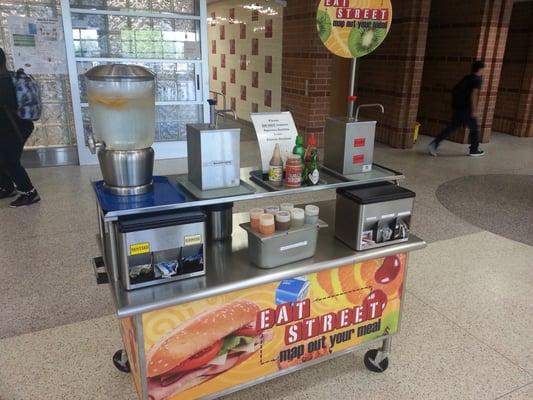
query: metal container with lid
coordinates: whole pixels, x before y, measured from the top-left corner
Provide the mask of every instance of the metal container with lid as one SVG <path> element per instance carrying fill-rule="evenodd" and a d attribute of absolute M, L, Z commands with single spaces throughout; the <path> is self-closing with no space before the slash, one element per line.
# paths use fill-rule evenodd
<path fill-rule="evenodd" d="M 335 236 L 340 240 L 356 251 L 385 246 L 406 241 L 409 239 L 412 209 L 414 203 L 415 193 L 409 190 L 387 182 L 357 186 L 353 188 L 345 188 L 337 189 L 335 224 Z"/>
<path fill-rule="evenodd" d="M 88 144 L 91 151 L 97 153 L 106 189 L 114 194 L 123 195 L 141 194 L 151 190 L 154 158 L 154 152 L 151 147 L 155 137 L 155 75 L 143 66 L 120 64 L 109 64 L 94 67 L 85 74 L 87 81 L 87 92 L 90 109 L 93 135 L 88 138 Z"/>

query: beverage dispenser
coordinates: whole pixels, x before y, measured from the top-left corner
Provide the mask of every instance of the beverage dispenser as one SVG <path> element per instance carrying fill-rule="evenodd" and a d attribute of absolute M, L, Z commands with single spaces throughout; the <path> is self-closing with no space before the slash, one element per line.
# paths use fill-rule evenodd
<path fill-rule="evenodd" d="M 155 135 L 155 75 L 147 69 L 138 65 L 110 64 L 93 67 L 86 73 L 88 98 L 90 108 L 93 133 L 88 139 L 88 144 L 92 153 L 97 154 L 106 190 L 117 195 L 133 195 L 147 193 L 152 187 L 154 152 L 152 146 Z"/>

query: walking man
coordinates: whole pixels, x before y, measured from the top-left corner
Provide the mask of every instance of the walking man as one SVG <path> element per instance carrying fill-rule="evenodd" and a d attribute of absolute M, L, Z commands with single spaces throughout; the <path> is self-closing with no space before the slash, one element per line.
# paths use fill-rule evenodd
<path fill-rule="evenodd" d="M 437 156 L 438 148 L 441 142 L 447 138 L 450 134 L 462 127 L 466 126 L 469 130 L 469 134 L 470 148 L 469 155 L 473 157 L 479 157 L 485 155 L 484 151 L 479 149 L 479 127 L 477 115 L 477 106 L 479 93 L 482 83 L 482 72 L 485 66 L 481 60 L 473 61 L 471 74 L 465 76 L 455 85 L 452 91 L 452 108 L 453 110 L 452 119 L 448 126 L 428 145 L 428 152 L 433 156 Z"/>
<path fill-rule="evenodd" d="M 18 196 L 15 200 L 10 203 L 10 207 L 14 208 L 29 205 L 38 202 L 40 198 L 20 160 L 23 151 L 24 145 L 34 128 L 33 121 L 20 119 L 17 115 L 17 101 L 15 87 L 13 83 L 12 74 L 7 70 L 6 61 L 6 57 L 4 52 L 0 47 L 0 199 L 8 198 Z"/>

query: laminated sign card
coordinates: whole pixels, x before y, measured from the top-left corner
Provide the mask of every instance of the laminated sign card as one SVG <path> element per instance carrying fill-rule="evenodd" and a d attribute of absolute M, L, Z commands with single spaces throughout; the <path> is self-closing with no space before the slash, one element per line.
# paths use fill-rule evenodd
<path fill-rule="evenodd" d="M 260 150 L 262 165 L 262 169 L 264 173 L 268 172 L 269 166 L 269 162 L 273 154 L 275 145 L 279 144 L 282 158 L 285 162 L 288 154 L 292 154 L 292 148 L 294 147 L 297 134 L 297 130 L 294 121 L 290 112 L 281 112 L 277 113 L 252 113 L 251 117 L 256 133 Z"/>

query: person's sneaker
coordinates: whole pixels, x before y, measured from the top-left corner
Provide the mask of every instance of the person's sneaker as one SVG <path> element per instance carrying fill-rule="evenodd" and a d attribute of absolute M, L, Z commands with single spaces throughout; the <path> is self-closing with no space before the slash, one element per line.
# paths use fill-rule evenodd
<path fill-rule="evenodd" d="M 15 200 L 9 204 L 9 207 L 14 208 L 16 208 L 30 205 L 38 202 L 41 200 L 39 195 L 35 189 L 31 191 L 26 193 L 22 193 L 18 196 L 16 200 Z"/>
<path fill-rule="evenodd" d="M 485 155 L 485 152 L 483 150 L 477 149 L 479 150 L 471 151 L 470 150 L 469 156 L 474 157 L 480 157 Z"/>
<path fill-rule="evenodd" d="M 435 157 L 438 155 L 437 150 L 437 144 L 435 142 L 432 142 L 428 145 L 427 149 L 429 154 Z"/>
<path fill-rule="evenodd" d="M 14 189 L 8 189 L 0 188 L 0 199 L 4 199 L 16 196 L 17 195 L 17 191 Z"/>

